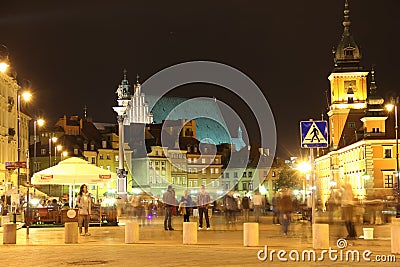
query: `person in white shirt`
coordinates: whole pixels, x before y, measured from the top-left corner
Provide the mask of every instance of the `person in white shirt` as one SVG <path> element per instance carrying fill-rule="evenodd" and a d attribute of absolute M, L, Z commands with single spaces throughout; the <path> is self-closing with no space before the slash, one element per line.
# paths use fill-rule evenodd
<path fill-rule="evenodd" d="M 253 204 L 254 208 L 255 222 L 260 222 L 261 209 L 262 205 L 262 196 L 258 193 L 260 192 L 256 191 L 254 196 L 253 197 Z"/>

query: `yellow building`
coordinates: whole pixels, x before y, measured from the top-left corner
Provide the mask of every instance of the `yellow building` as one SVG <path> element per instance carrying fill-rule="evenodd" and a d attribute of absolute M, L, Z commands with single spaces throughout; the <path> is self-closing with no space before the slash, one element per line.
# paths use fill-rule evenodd
<path fill-rule="evenodd" d="M 393 114 L 389 114 L 385 109 L 384 100 L 378 95 L 374 70 L 371 71 L 370 87 L 368 92 L 367 78 L 370 73 L 363 70 L 360 64 L 361 58 L 361 52 L 350 32 L 350 24 L 348 3 L 346 0 L 344 15 L 344 31 L 340 42 L 335 52 L 334 64 L 334 70 L 328 78 L 330 82 L 330 109 L 328 113 L 330 138 L 329 150 L 322 152 L 316 159 L 317 195 L 324 204 L 328 199 L 332 188 L 338 188 L 347 183 L 351 184 L 355 195 L 360 199 L 367 198 L 382 198 L 391 194 L 396 182 L 394 174 L 396 166 L 395 153 L 394 125 Z"/>
<path fill-rule="evenodd" d="M 17 169 L 6 169 L 6 162 L 14 162 L 18 161 L 18 137 L 19 139 L 20 155 L 19 162 L 26 162 L 26 152 L 28 148 L 28 130 L 29 122 L 31 118 L 22 112 L 19 112 L 20 118 L 20 127 L 18 127 L 18 98 L 21 107 L 23 99 L 21 97 L 21 89 L 14 78 L 9 76 L 8 67 L 9 62 L 7 55 L 0 55 L 0 130 L 0 195 L 4 195 L 9 190 L 18 185 L 18 180 Z M 20 172 L 19 184 L 26 184 L 26 169 L 21 167 Z M 18 128 L 20 128 L 20 132 L 18 134 Z"/>

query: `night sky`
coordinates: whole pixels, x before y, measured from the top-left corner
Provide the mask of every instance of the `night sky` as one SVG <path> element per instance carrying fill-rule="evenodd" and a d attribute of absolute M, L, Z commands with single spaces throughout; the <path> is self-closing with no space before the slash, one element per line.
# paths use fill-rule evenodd
<path fill-rule="evenodd" d="M 96 122 L 117 122 L 112 108 L 116 103 L 115 91 L 122 78 L 122 72 L 125 67 L 128 71 L 128 79 L 133 83 L 138 72 L 142 82 L 163 68 L 182 62 L 197 60 L 208 60 L 224 63 L 236 68 L 248 75 L 263 91 L 274 113 L 278 134 L 278 154 L 286 158 L 291 153 L 299 154 L 299 120 L 320 119 L 322 113 L 326 113 L 327 103 L 325 93 L 329 86 L 327 78 L 333 67 L 332 48 L 339 42 L 342 32 L 344 0 L 333 0 L 227 1 L 105 1 L 51 1 L 5 1 L 0 6 L 0 43 L 8 47 L 12 66 L 22 84 L 30 84 L 35 95 L 35 101 L 29 107 L 33 116 L 42 116 L 53 121 L 64 115 L 83 115 L 83 107 L 87 104 L 89 116 Z M 400 93 L 398 82 L 400 57 L 399 49 L 400 21 L 398 17 L 400 0 L 350 0 L 351 31 L 363 54 L 362 65 L 369 70 L 374 63 L 379 94 L 385 98 Z M 186 97 L 201 96 L 214 96 L 232 106 L 241 114 L 249 113 L 239 99 L 225 90 L 206 85 L 180 87 L 172 94 Z M 254 123 L 246 116 L 250 134 Z"/>

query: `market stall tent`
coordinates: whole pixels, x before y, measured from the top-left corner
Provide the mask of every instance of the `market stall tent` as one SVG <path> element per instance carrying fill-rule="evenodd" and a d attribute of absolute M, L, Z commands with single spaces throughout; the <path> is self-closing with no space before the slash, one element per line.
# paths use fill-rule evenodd
<path fill-rule="evenodd" d="M 116 179 L 116 173 L 107 170 L 96 166 L 82 159 L 76 157 L 72 157 L 58 163 L 58 164 L 52 167 L 45 169 L 34 174 L 31 180 L 32 184 L 42 185 L 47 184 L 70 185 L 79 184 L 103 184 L 108 182 L 112 179 Z"/>
<path fill-rule="evenodd" d="M 58 164 L 54 166 L 35 173 L 31 179 L 31 183 L 35 185 L 70 185 L 70 201 L 72 197 L 72 187 L 76 185 L 86 184 L 89 185 L 105 185 L 111 181 L 116 179 L 116 174 L 110 171 L 96 166 L 82 159 L 76 157 L 72 157 L 58 163 Z"/>

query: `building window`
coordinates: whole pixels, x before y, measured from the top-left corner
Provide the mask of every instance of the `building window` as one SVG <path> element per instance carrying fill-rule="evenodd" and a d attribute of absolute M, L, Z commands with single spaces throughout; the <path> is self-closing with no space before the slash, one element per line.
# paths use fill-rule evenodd
<path fill-rule="evenodd" d="M 234 172 L 234 178 L 238 178 L 238 173 L 236 172 Z"/>
<path fill-rule="evenodd" d="M 351 128 L 355 128 L 356 124 L 355 126 L 355 122 L 348 122 L 348 127 Z"/>
<path fill-rule="evenodd" d="M 106 169 L 109 171 L 111 171 L 111 167 L 110 166 L 106 166 Z"/>
<path fill-rule="evenodd" d="M 251 191 L 253 190 L 253 184 L 254 183 L 250 182 L 248 184 L 248 190 Z"/>
<path fill-rule="evenodd" d="M 248 183 L 244 182 L 243 181 L 242 186 L 243 191 L 247 191 L 248 189 L 247 188 L 247 184 Z"/>
<path fill-rule="evenodd" d="M 96 164 L 96 158 L 94 157 L 91 158 L 91 163 L 94 164 Z"/>
<path fill-rule="evenodd" d="M 248 173 L 248 177 L 251 178 L 252 176 L 252 172 L 250 170 Z"/>
<path fill-rule="evenodd" d="M 99 157 L 100 160 L 103 160 L 104 157 L 103 154 L 100 154 Z"/>
<path fill-rule="evenodd" d="M 206 179 L 202 179 L 202 185 L 206 186 L 205 185 L 207 184 Z"/>
<path fill-rule="evenodd" d="M 392 149 L 390 148 L 384 148 L 384 158 L 392 158 Z"/>
<path fill-rule="evenodd" d="M 215 173 L 218 174 L 219 174 L 219 168 L 215 168 Z"/>
<path fill-rule="evenodd" d="M 214 168 L 210 168 L 210 173 L 213 174 L 214 174 Z"/>
<path fill-rule="evenodd" d="M 197 163 L 197 158 L 194 158 L 193 161 L 195 163 Z"/>
<path fill-rule="evenodd" d="M 197 180 L 193 181 L 194 188 L 195 187 L 199 186 L 198 185 L 198 181 Z"/>
<path fill-rule="evenodd" d="M 384 187 L 387 188 L 393 188 L 393 175 L 384 175 Z"/>
<path fill-rule="evenodd" d="M 153 162 L 151 161 L 149 161 L 149 169 L 153 169 Z"/>
<path fill-rule="evenodd" d="M 242 177 L 245 177 L 246 179 L 247 175 L 246 172 L 243 172 Z"/>
<path fill-rule="evenodd" d="M 187 186 L 192 187 L 192 181 L 189 181 L 189 185 Z"/>
<path fill-rule="evenodd" d="M 46 149 L 41 149 L 41 155 L 46 155 Z"/>
<path fill-rule="evenodd" d="M 91 149 L 93 152 L 94 148 L 94 144 L 91 144 Z"/>
<path fill-rule="evenodd" d="M 110 154 L 106 154 L 106 159 L 109 160 L 110 160 Z"/>
<path fill-rule="evenodd" d="M 74 155 L 78 155 L 78 149 L 76 148 L 74 148 L 73 153 L 74 151 Z"/>
<path fill-rule="evenodd" d="M 202 174 L 206 174 L 206 168 L 203 168 L 202 170 Z"/>
<path fill-rule="evenodd" d="M 195 173 L 197 173 L 197 168 L 194 168 L 193 171 Z"/>
<path fill-rule="evenodd" d="M 205 164 L 205 158 L 202 158 L 201 160 L 202 164 Z"/>
<path fill-rule="evenodd" d="M 221 176 L 221 178 L 224 178 L 224 173 L 222 173 Z"/>
<path fill-rule="evenodd" d="M 225 178 L 231 178 L 228 176 L 230 176 L 228 172 L 226 173 L 225 174 Z"/>
<path fill-rule="evenodd" d="M 172 184 L 175 184 L 175 177 L 172 177 Z"/>
<path fill-rule="evenodd" d="M 186 185 L 186 177 L 182 177 L 182 184 L 185 185 Z"/>

